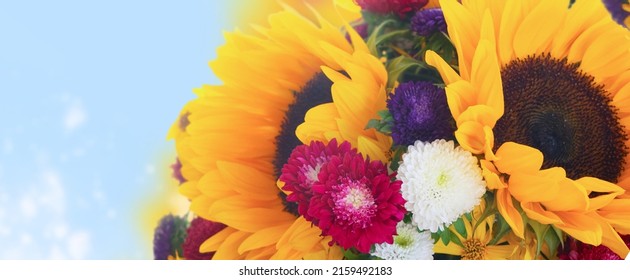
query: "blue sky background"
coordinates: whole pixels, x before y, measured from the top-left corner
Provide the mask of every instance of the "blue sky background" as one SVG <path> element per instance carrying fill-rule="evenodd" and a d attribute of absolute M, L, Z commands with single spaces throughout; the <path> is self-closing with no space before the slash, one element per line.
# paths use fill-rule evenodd
<path fill-rule="evenodd" d="M 222 1 L 115 0 L 83 1 L 20 1 L 0 0 L 0 248 L 0 259 L 152 259 L 151 240 L 142 237 L 138 217 L 148 199 L 160 191 L 168 161 L 173 159 L 173 143 L 165 140 L 168 128 L 177 116 L 182 106 L 193 97 L 192 89 L 208 83 L 217 83 L 206 63 L 215 56 L 215 50 L 223 41 L 221 30 L 231 30 Z"/>

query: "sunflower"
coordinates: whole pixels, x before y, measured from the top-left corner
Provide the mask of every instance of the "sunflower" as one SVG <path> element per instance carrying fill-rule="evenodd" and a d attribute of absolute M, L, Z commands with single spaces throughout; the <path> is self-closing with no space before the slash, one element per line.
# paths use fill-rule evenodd
<path fill-rule="evenodd" d="M 628 163 L 630 111 L 630 38 L 628 31 L 613 21 L 600 1 L 578 1 L 569 8 L 569 1 L 468 1 L 442 0 L 441 4 L 450 36 L 458 55 L 458 73 L 434 52 L 427 52 L 426 61 L 437 69 L 445 82 L 449 108 L 457 124 L 456 138 L 462 147 L 484 158 L 481 162 L 489 189 L 495 192 L 498 210 L 519 238 L 523 238 L 528 219 L 555 227 L 585 243 L 595 245 L 604 244 L 622 257 L 630 251 L 619 235 L 630 232 L 630 200 L 627 192 L 630 188 L 630 170 Z"/>
<path fill-rule="evenodd" d="M 347 141 L 361 153 L 371 159 L 387 162 L 389 157 L 389 151 L 392 145 L 392 138 L 375 130 L 374 128 L 366 129 L 366 126 L 371 119 L 375 119 L 378 112 L 386 108 L 386 87 L 388 75 L 383 63 L 377 58 L 371 55 L 367 46 L 357 34 L 352 32 L 352 39 L 355 44 L 353 53 L 345 52 L 338 47 L 327 44 L 323 46 L 341 68 L 337 70 L 327 66 L 322 67 L 323 72 L 332 82 L 332 102 L 325 103 L 308 110 L 304 119 L 304 123 L 300 124 L 295 131 L 298 138 L 304 143 L 319 141 L 326 143 L 335 138 L 340 142 Z"/>
<path fill-rule="evenodd" d="M 448 228 L 457 238 L 458 242 L 452 241 L 445 245 L 442 240 L 438 240 L 433 247 L 435 253 L 447 254 L 461 257 L 464 260 L 505 260 L 510 258 L 516 250 L 518 246 L 507 243 L 506 240 L 499 240 L 493 243 L 493 227 L 495 219 L 495 215 L 490 215 L 482 219 L 485 205 L 482 201 L 469 215 L 465 215 L 461 217 L 464 227 L 462 228 L 456 228 L 454 224 Z"/>
<path fill-rule="evenodd" d="M 363 50 L 365 45 L 353 46 L 339 29 L 318 14 L 319 23 L 315 24 L 289 8 L 269 16 L 269 28 L 257 27 L 255 36 L 237 32 L 225 34 L 226 44 L 218 49 L 218 58 L 209 65 L 223 82 L 220 86 L 204 86 L 195 90 L 197 98 L 187 104 L 168 135 L 175 139 L 177 153 L 182 165 L 181 172 L 186 180 L 179 192 L 191 200 L 191 210 L 201 218 L 227 225 L 224 229 L 200 245 L 200 252 L 215 252 L 213 259 L 275 259 L 328 258 L 339 259 L 343 256 L 338 246 L 329 246 L 330 237 L 322 237 L 320 230 L 298 215 L 296 205 L 285 200 L 286 195 L 280 191 L 276 183 L 281 169 L 293 148 L 301 143 L 294 135 L 295 127 L 303 121 L 305 112 L 313 106 L 331 101 L 330 80 L 320 72 L 323 66 L 328 72 L 342 69 L 338 56 L 352 56 L 356 48 Z"/>

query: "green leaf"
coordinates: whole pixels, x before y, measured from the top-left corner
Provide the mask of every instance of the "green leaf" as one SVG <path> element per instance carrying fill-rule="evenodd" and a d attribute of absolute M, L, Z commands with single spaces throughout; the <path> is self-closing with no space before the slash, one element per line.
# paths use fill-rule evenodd
<path fill-rule="evenodd" d="M 463 245 L 461 241 L 457 235 L 453 234 L 451 234 L 451 238 L 450 241 L 458 245 L 458 246 L 463 247 Z"/>
<path fill-rule="evenodd" d="M 542 249 L 543 242 L 545 239 L 546 232 L 548 231 L 550 226 L 546 225 L 544 225 L 538 222 L 533 220 L 528 220 L 528 224 L 533 230 L 536 236 L 537 243 L 536 258 L 539 256 Z"/>
<path fill-rule="evenodd" d="M 391 19 L 389 19 L 382 22 L 373 30 L 371 34 L 368 38 L 366 43 L 368 47 L 368 48 L 373 55 L 380 58 L 380 54 L 378 53 L 377 44 L 379 33 L 381 33 L 382 29 L 386 27 L 387 25 L 395 23 L 395 20 Z"/>
<path fill-rule="evenodd" d="M 392 158 L 390 162 L 390 169 L 394 171 L 397 171 L 402 160 L 402 156 L 406 151 L 407 147 L 401 146 L 396 146 L 393 150 L 394 152 Z"/>
<path fill-rule="evenodd" d="M 462 237 L 467 238 L 467 233 L 464 220 L 463 221 L 463 217 L 461 217 L 453 223 L 453 225 L 455 229 Z"/>
<path fill-rule="evenodd" d="M 391 119 L 393 120 L 393 118 L 389 110 L 388 109 L 384 109 L 377 112 L 377 114 L 382 120 Z"/>
<path fill-rule="evenodd" d="M 374 128 L 378 130 L 379 127 L 381 123 L 381 121 L 376 119 L 372 119 L 368 121 L 368 123 L 365 128 L 366 129 Z"/>
<path fill-rule="evenodd" d="M 556 235 L 560 241 L 561 246 L 564 247 L 564 235 L 563 231 L 556 227 L 552 226 L 551 227 Z"/>
<path fill-rule="evenodd" d="M 550 252 L 549 251 L 550 256 L 547 257 L 549 258 L 557 255 L 557 250 L 559 246 L 562 241 L 561 240 L 556 233 L 555 230 L 547 230 L 546 235 L 545 233 L 544 240 L 545 242 L 549 248 Z M 552 229 L 555 228 L 552 226 L 548 226 Z"/>
<path fill-rule="evenodd" d="M 496 224 L 498 224 L 498 230 L 495 231 L 496 233 L 492 240 L 488 243 L 490 245 L 494 245 L 498 243 L 505 235 L 511 231 L 511 227 L 509 225 L 501 215 L 497 215 L 497 220 Z"/>
<path fill-rule="evenodd" d="M 422 68 L 427 68 L 426 63 L 417 60 L 409 57 L 404 56 L 400 56 L 393 59 L 389 60 L 386 66 L 388 74 L 388 81 L 387 88 L 391 89 L 401 76 L 406 70 L 411 69 L 415 67 Z"/>
<path fill-rule="evenodd" d="M 445 246 L 449 244 L 450 243 L 452 234 L 448 228 L 445 229 L 440 232 L 440 237 L 442 241 Z"/>
<path fill-rule="evenodd" d="M 344 258 L 348 260 L 365 260 L 370 259 L 370 255 L 368 254 L 363 254 L 351 248 L 347 250 L 343 250 Z"/>

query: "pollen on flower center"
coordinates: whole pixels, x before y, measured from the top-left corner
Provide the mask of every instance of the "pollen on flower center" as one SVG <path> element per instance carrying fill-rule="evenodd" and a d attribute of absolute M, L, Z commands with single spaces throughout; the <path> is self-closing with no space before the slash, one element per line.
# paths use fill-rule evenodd
<path fill-rule="evenodd" d="M 485 254 L 486 250 L 486 246 L 479 240 L 475 238 L 464 241 L 463 244 L 462 242 L 464 253 L 463 251 L 462 258 L 464 260 L 480 260 L 484 259 Z"/>
<path fill-rule="evenodd" d="M 351 182 L 338 185 L 339 192 L 332 195 L 334 203 L 334 212 L 338 219 L 342 220 L 349 224 L 355 224 L 362 228 L 369 226 L 371 217 L 376 213 L 376 205 L 373 197 L 370 191 L 362 184 L 358 182 Z"/>
<path fill-rule="evenodd" d="M 406 248 L 413 244 L 413 239 L 409 236 L 403 236 L 399 235 L 394 237 L 394 243 L 402 248 Z"/>
<path fill-rule="evenodd" d="M 437 179 L 437 185 L 441 187 L 443 187 L 447 186 L 448 176 L 445 172 L 441 172 Z"/>

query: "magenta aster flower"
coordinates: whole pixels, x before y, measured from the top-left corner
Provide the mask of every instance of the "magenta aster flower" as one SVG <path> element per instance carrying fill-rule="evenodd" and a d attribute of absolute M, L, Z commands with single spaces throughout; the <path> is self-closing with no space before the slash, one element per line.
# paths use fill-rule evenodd
<path fill-rule="evenodd" d="M 285 199 L 290 202 L 296 202 L 298 205 L 298 213 L 304 216 L 306 220 L 311 221 L 311 217 L 307 212 L 312 193 L 311 189 L 313 184 L 318 180 L 318 175 L 321 167 L 329 161 L 332 156 L 339 156 L 349 153 L 356 154 L 356 149 L 352 149 L 350 143 L 346 141 L 338 145 L 336 139 L 332 139 L 327 145 L 319 141 L 314 141 L 307 145 L 302 145 L 295 148 L 292 152 L 287 163 L 283 166 L 281 175 L 278 179 L 285 183 L 283 190 L 291 192 Z"/>
<path fill-rule="evenodd" d="M 568 260 L 622 260 L 626 256 L 620 256 L 616 254 L 611 250 L 605 246 L 602 245 L 598 246 L 594 246 L 577 241 L 571 238 L 566 243 L 566 249 L 558 254 L 559 259 Z M 628 246 L 630 246 L 630 235 L 621 235 L 622 239 L 626 244 Z"/>
<path fill-rule="evenodd" d="M 214 256 L 214 252 L 202 253 L 199 250 L 201 244 L 214 235 L 226 227 L 224 224 L 214 222 L 198 217 L 193 219 L 187 231 L 187 236 L 182 246 L 183 250 L 183 258 L 190 260 L 210 260 Z"/>
<path fill-rule="evenodd" d="M 401 181 L 392 181 L 385 165 L 379 161 L 372 161 L 363 158 L 361 154 L 348 153 L 342 156 L 333 156 L 321 169 L 318 176 L 318 181 L 313 184 L 311 197 L 308 213 L 313 219 L 314 224 L 321 228 L 323 235 L 332 237 L 331 245 L 335 243 L 346 249 L 353 247 L 363 253 L 369 253 L 372 245 L 382 243 L 393 243 L 393 237 L 396 233 L 396 224 L 402 220 L 406 212 L 404 205 L 405 201 L 400 193 Z"/>

